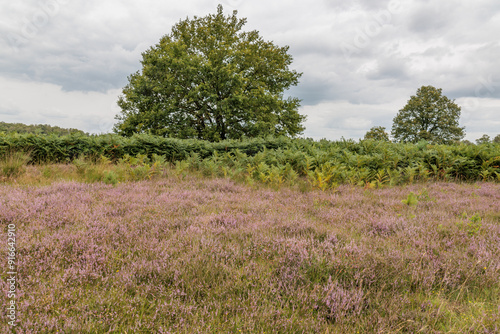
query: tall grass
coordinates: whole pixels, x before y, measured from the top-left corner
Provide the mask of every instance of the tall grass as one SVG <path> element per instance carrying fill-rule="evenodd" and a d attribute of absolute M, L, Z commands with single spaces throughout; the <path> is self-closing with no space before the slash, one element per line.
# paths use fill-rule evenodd
<path fill-rule="evenodd" d="M 20 176 L 25 173 L 27 164 L 30 160 L 30 154 L 22 151 L 17 151 L 9 150 L 0 156 L 0 178 L 7 179 L 15 178 Z"/>

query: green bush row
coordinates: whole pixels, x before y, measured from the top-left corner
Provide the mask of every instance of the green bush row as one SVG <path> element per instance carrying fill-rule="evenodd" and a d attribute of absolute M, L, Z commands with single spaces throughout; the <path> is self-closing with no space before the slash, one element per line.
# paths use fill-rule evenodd
<path fill-rule="evenodd" d="M 172 138 L 166 138 L 149 135 L 136 135 L 128 138 L 113 134 L 96 136 L 71 135 L 65 136 L 25 134 L 2 134 L 0 138 L 0 155 L 7 152 L 21 150 L 30 152 L 32 163 L 49 162 L 70 162 L 82 155 L 89 157 L 96 157 L 105 156 L 115 162 L 126 155 L 135 156 L 139 154 L 144 154 L 151 158 L 155 154 L 164 156 L 170 161 L 182 160 L 186 158 L 193 152 L 204 158 L 212 155 L 214 151 L 223 152 L 238 149 L 246 154 L 253 155 L 265 148 L 272 149 L 289 145 L 291 140 L 285 138 L 255 139 L 244 141 L 229 140 L 215 143 L 199 140 L 184 140 Z"/>
<path fill-rule="evenodd" d="M 210 166 L 211 174 L 225 174 L 228 168 L 244 168 L 257 178 L 271 178 L 267 173 L 286 179 L 291 177 L 291 171 L 300 176 L 308 176 L 322 188 L 335 183 L 358 183 L 362 182 L 380 184 L 395 180 L 399 183 L 432 177 L 443 180 L 453 179 L 466 181 L 483 180 L 500 180 L 500 144 L 464 145 L 430 145 L 425 142 L 414 144 L 401 144 L 369 140 L 314 141 L 310 139 L 292 139 L 284 137 L 221 141 L 216 143 L 198 140 L 184 140 L 146 135 L 138 135 L 128 138 L 115 135 L 88 136 L 72 135 L 59 137 L 27 134 L 23 135 L 0 135 L 0 154 L 15 151 L 26 151 L 30 153 L 31 163 L 52 162 L 70 162 L 82 156 L 99 158 L 103 156 L 115 162 L 128 156 L 144 155 L 151 159 L 154 155 L 161 156 L 168 162 L 189 161 L 190 167 L 203 166 Z"/>

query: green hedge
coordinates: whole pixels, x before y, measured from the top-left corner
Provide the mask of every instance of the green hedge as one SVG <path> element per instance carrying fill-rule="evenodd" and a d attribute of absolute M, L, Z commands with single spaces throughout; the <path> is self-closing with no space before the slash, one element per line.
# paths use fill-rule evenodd
<path fill-rule="evenodd" d="M 49 162 L 70 162 L 81 155 L 98 157 L 102 155 L 117 161 L 126 154 L 133 156 L 144 154 L 150 157 L 154 154 L 165 156 L 170 161 L 186 159 L 192 152 L 199 154 L 201 158 L 206 158 L 212 155 L 214 151 L 222 153 L 237 149 L 246 154 L 253 155 L 265 149 L 271 150 L 291 145 L 291 140 L 283 137 L 279 138 L 257 139 L 242 141 L 229 140 L 215 143 L 201 140 L 184 140 L 172 138 L 166 138 L 148 135 L 138 135 L 128 138 L 113 134 L 96 136 L 70 135 L 66 136 L 21 134 L 0 134 L 0 154 L 4 154 L 10 150 L 16 151 L 21 150 L 30 152 L 32 163 Z"/>
<path fill-rule="evenodd" d="M 56 136 L 52 135 L 15 134 L 0 134 L 0 154 L 15 150 L 23 150 L 31 153 L 31 163 L 52 162 L 69 162 L 82 155 L 93 157 L 106 156 L 115 162 L 126 155 L 135 156 L 140 153 L 150 157 L 154 154 L 165 156 L 166 160 L 172 162 L 185 159 L 195 154 L 201 159 L 213 159 L 215 151 L 217 156 L 225 155 L 242 157 L 247 163 L 262 162 L 269 166 L 281 167 L 288 164 L 299 174 L 305 175 L 307 171 L 327 165 L 352 171 L 356 170 L 367 175 L 374 174 L 383 170 L 387 172 L 395 171 L 412 174 L 412 169 L 418 169 L 422 175 L 427 171 L 433 176 L 445 175 L 458 180 L 500 179 L 500 144 L 464 145 L 429 145 L 424 142 L 417 144 L 400 144 L 367 140 L 356 142 L 352 140 L 335 141 L 303 139 L 292 139 L 284 137 L 221 141 L 216 143 L 198 140 L 185 140 L 144 135 L 136 135 L 129 138 L 116 135 L 85 136 L 81 135 Z"/>

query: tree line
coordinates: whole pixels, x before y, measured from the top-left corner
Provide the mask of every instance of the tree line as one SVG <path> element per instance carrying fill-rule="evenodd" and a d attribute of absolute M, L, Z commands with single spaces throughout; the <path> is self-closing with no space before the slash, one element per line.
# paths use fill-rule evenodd
<path fill-rule="evenodd" d="M 216 13 L 205 17 L 182 20 L 173 27 L 171 33 L 161 38 L 160 42 L 142 54 L 142 70 L 129 76 L 129 83 L 124 87 L 118 103 L 122 111 L 115 117 L 118 121 L 114 129 L 116 133 L 127 136 L 139 133 L 147 133 L 167 137 L 201 139 L 211 141 L 257 137 L 286 135 L 293 138 L 303 133 L 305 116 L 299 114 L 300 99 L 293 97 L 284 98 L 284 91 L 297 84 L 301 74 L 291 69 L 292 57 L 288 53 L 288 46 L 280 47 L 260 37 L 258 31 L 242 32 L 246 19 L 239 19 L 236 11 L 226 17 L 223 13 L 223 7 L 219 5 Z M 465 128 L 459 126 L 461 108 L 455 102 L 442 94 L 442 89 L 423 85 L 394 118 L 391 134 L 394 142 L 415 143 L 423 140 L 432 144 L 451 144 L 460 142 L 465 136 Z M 364 137 L 389 141 L 389 136 L 382 127 L 374 127 Z M 478 142 L 488 142 L 489 138 L 484 136 Z M 498 136 L 493 141 L 500 140 Z"/>
<path fill-rule="evenodd" d="M 242 31 L 247 19 L 237 17 L 237 10 L 228 16 L 224 15 L 222 5 L 218 5 L 216 13 L 204 17 L 182 20 L 173 26 L 171 32 L 160 39 L 159 43 L 142 53 L 142 70 L 130 75 L 117 102 L 122 111 L 115 117 L 118 121 L 113 132 L 126 137 L 142 134 L 182 139 L 195 139 L 213 142 L 230 139 L 256 138 L 270 136 L 286 136 L 295 138 L 303 134 L 306 117 L 298 112 L 301 100 L 295 97 L 285 97 L 285 91 L 297 85 L 302 74 L 290 68 L 293 58 L 288 52 L 289 46 L 280 47 L 262 38 L 257 31 Z M 465 135 L 465 128 L 459 125 L 461 107 L 442 93 L 442 89 L 431 86 L 422 86 L 393 119 L 391 134 L 393 142 L 406 143 L 454 144 L 462 142 Z M 63 129 L 46 125 L 29 125 L 0 123 L 0 131 L 59 135 L 84 132 L 74 129 Z M 365 139 L 389 141 L 389 136 L 384 127 L 375 126 L 366 133 Z M 492 140 L 485 134 L 476 143 L 500 142 L 500 134 Z"/>
<path fill-rule="evenodd" d="M 61 127 L 44 124 L 27 125 L 22 123 L 12 123 L 0 122 L 0 133 L 11 134 L 11 133 L 26 134 L 51 135 L 61 136 L 73 134 L 88 135 L 88 134 L 80 130 L 72 128 L 61 128 Z"/>

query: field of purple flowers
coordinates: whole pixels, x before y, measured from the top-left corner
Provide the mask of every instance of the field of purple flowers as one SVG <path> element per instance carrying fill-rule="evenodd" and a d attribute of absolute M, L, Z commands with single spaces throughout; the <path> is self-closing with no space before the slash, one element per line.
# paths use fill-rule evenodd
<path fill-rule="evenodd" d="M 228 179 L 210 179 L 188 175 L 116 184 L 59 181 L 46 185 L 0 185 L 0 218 L 5 244 L 7 224 L 15 224 L 17 231 L 17 333 L 153 333 L 417 333 L 499 333 L 500 327 L 500 183 L 465 184 L 445 183 L 428 183 L 373 189 L 343 185 L 332 190 L 303 192 L 285 187 L 278 190 L 235 183 Z M 1 307 L 0 328 L 8 329 L 5 307 Z M 2 291 L 9 290 L 4 271 L 1 282 Z M 6 293 L 1 293 L 1 305 L 8 304 Z M 7 261 L 6 247 L 2 247 L 2 261 Z"/>

